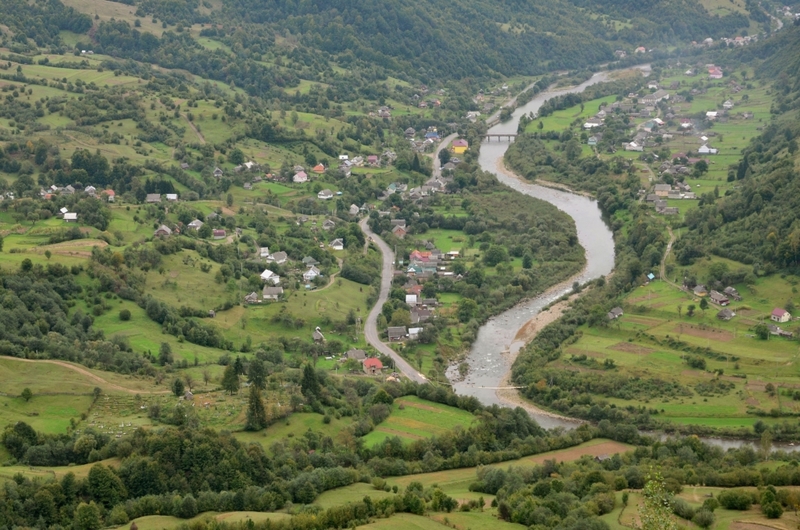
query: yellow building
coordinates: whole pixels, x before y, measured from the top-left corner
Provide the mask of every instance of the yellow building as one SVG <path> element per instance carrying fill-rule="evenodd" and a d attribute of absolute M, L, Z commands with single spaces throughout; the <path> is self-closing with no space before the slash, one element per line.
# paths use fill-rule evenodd
<path fill-rule="evenodd" d="M 465 152 L 468 148 L 468 142 L 463 139 L 458 139 L 453 141 L 451 145 L 451 149 L 453 153 L 457 154 L 461 154 Z"/>

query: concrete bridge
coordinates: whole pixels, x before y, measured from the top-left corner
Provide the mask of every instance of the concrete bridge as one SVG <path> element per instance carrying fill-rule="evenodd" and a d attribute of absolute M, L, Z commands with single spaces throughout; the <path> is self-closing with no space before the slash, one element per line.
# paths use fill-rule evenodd
<path fill-rule="evenodd" d="M 494 138 L 499 142 L 505 141 L 510 142 L 514 141 L 518 135 L 515 133 L 503 133 L 499 134 L 486 134 L 481 137 L 485 140 L 491 142 Z"/>

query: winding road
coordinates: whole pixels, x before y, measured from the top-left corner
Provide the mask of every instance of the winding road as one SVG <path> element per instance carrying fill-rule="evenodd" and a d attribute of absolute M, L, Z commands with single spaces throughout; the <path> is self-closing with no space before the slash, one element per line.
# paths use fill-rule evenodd
<path fill-rule="evenodd" d="M 364 329 L 366 341 L 381 353 L 390 357 L 394 362 L 397 370 L 414 382 L 424 384 L 429 382 L 425 376 L 416 370 L 401 356 L 380 340 L 377 324 L 377 320 L 384 303 L 388 300 L 393 274 L 394 254 L 388 245 L 369 228 L 367 217 L 360 221 L 359 225 L 364 234 L 373 241 L 381 252 L 383 257 L 380 291 L 379 297 L 367 318 Z"/>

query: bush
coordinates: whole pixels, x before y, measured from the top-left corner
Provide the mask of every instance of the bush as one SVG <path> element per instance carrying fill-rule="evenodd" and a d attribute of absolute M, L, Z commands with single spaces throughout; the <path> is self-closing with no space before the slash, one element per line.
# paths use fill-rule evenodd
<path fill-rule="evenodd" d="M 695 511 L 685 500 L 681 499 L 674 499 L 673 502 L 672 509 L 674 514 L 684 519 L 688 520 L 692 520 L 695 515 Z"/>
<path fill-rule="evenodd" d="M 767 518 L 771 519 L 775 519 L 780 518 L 783 512 L 781 505 L 777 501 L 773 501 L 763 506 L 762 507 L 762 511 Z"/>
<path fill-rule="evenodd" d="M 131 318 L 131 314 L 130 310 L 126 309 L 124 309 L 120 311 L 119 316 L 120 320 L 125 321 L 129 321 Z"/>
<path fill-rule="evenodd" d="M 751 506 L 753 502 L 752 496 L 743 490 L 735 490 L 730 490 L 720 493 L 717 499 L 719 503 L 723 508 L 731 510 L 748 510 Z"/>
<path fill-rule="evenodd" d="M 705 529 L 710 528 L 714 524 L 715 520 L 715 516 L 712 511 L 704 509 L 699 509 L 692 520 L 695 524 L 701 528 Z"/>

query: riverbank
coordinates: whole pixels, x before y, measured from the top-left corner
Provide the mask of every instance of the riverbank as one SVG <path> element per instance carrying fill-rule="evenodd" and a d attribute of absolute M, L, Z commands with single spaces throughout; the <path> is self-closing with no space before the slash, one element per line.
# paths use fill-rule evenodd
<path fill-rule="evenodd" d="M 579 195 L 590 199 L 594 199 L 593 195 L 588 192 L 574 190 L 563 184 L 558 183 L 537 178 L 535 181 L 530 181 L 521 176 L 510 169 L 505 165 L 504 158 L 499 158 L 496 163 L 496 170 L 506 176 L 527 184 L 534 184 L 549 188 L 567 192 L 575 195 Z"/>
<path fill-rule="evenodd" d="M 511 374 L 510 368 L 515 361 L 521 348 L 508 352 L 507 360 L 509 369 L 502 380 L 500 387 L 497 391 L 497 396 L 502 403 L 510 407 L 521 407 L 533 416 L 544 416 L 554 419 L 581 424 L 583 421 L 554 413 L 540 408 L 522 397 L 517 389 L 512 387 Z M 523 325 L 518 331 L 515 337 L 515 342 L 522 342 L 525 346 L 543 329 L 560 318 L 572 302 L 581 296 L 585 291 L 571 295 L 567 300 L 562 300 L 543 310 Z M 554 291 L 564 288 L 564 284 L 560 284 L 550 289 Z"/>

